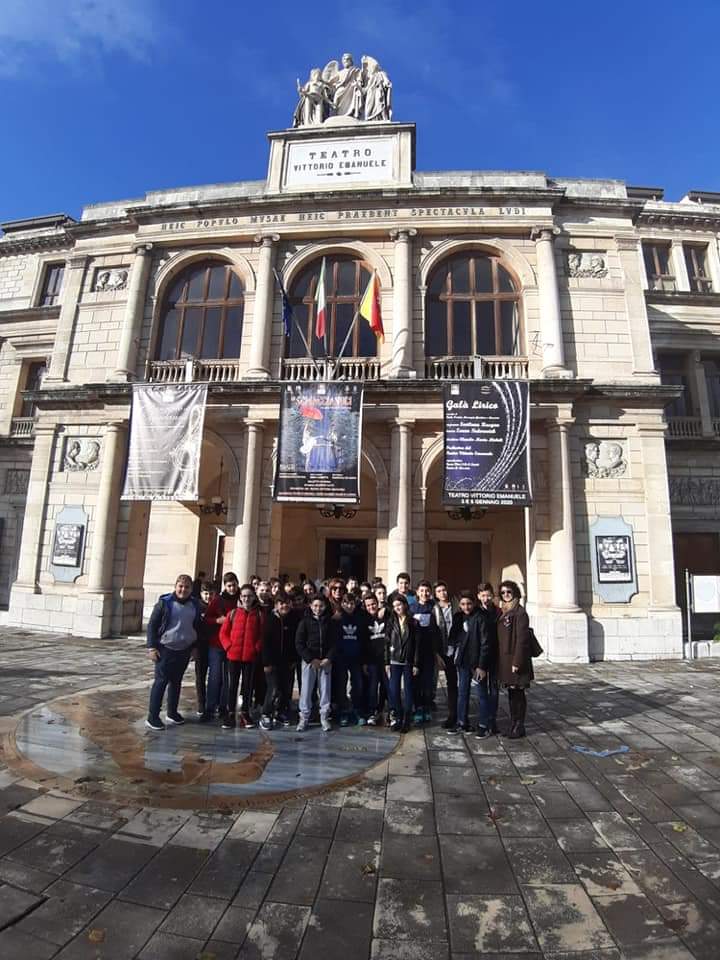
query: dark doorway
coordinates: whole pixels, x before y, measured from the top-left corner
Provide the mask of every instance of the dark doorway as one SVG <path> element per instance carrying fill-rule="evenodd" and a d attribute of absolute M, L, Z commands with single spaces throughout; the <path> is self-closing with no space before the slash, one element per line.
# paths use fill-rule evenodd
<path fill-rule="evenodd" d="M 461 590 L 468 589 L 475 591 L 477 585 L 482 579 L 482 546 L 480 542 L 446 541 L 439 541 L 438 546 L 438 579 L 444 580 L 448 585 L 450 595 L 457 595 Z"/>
<path fill-rule="evenodd" d="M 361 580 L 367 579 L 368 548 L 368 540 L 327 539 L 326 543 L 325 556 L 325 577 L 331 577 L 340 573 L 345 580 L 350 574 Z"/>

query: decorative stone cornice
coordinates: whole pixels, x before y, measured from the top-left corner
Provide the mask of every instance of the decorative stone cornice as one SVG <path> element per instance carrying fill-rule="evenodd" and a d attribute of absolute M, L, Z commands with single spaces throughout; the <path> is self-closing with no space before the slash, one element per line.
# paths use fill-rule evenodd
<path fill-rule="evenodd" d="M 6 238 L 0 239 L 0 257 L 25 253 L 32 253 L 55 249 L 63 249 L 73 244 L 73 239 L 66 230 L 61 233 L 30 237 Z"/>
<path fill-rule="evenodd" d="M 720 293 L 712 292 L 678 291 L 645 290 L 645 294 L 646 302 L 650 303 L 681 304 L 703 306 L 709 306 L 720 308 Z"/>
<path fill-rule="evenodd" d="M 32 323 L 47 320 L 55 320 L 59 317 L 61 308 L 60 304 L 47 307 L 34 307 L 18 308 L 7 310 L 0 310 L 0 327 L 6 323 L 15 323 L 19 322 L 28 323 Z"/>

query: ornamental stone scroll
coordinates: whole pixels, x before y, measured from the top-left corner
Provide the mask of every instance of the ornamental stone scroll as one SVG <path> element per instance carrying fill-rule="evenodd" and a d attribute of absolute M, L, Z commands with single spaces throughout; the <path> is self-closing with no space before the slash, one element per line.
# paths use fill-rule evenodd
<path fill-rule="evenodd" d="M 91 472 L 98 468 L 100 460 L 100 441 L 97 439 L 83 438 L 67 438 L 63 459 L 63 469 L 70 472 Z"/>

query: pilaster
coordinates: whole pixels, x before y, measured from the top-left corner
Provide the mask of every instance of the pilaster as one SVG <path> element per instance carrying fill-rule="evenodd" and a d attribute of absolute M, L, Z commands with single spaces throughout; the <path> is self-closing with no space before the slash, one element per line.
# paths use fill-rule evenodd
<path fill-rule="evenodd" d="M 624 296 L 632 353 L 634 375 L 654 379 L 658 379 L 652 348 L 645 295 L 647 283 L 639 240 L 633 237 L 617 237 L 616 244 L 624 278 Z"/>
<path fill-rule="evenodd" d="M 141 244 L 135 248 L 135 256 L 131 270 L 127 304 L 125 310 L 118 353 L 117 366 L 108 379 L 124 382 L 134 380 L 138 374 L 136 368 L 138 347 L 144 312 L 151 259 L 152 244 Z"/>
<path fill-rule="evenodd" d="M 270 353 L 272 333 L 272 318 L 275 283 L 274 285 L 273 269 L 277 242 L 280 238 L 278 234 L 256 236 L 255 240 L 260 246 L 254 309 L 249 366 L 244 378 L 254 380 L 271 378 Z"/>
<path fill-rule="evenodd" d="M 66 262 L 65 280 L 63 288 L 62 301 L 50 366 L 45 380 L 47 384 L 66 381 L 72 340 L 78 305 L 81 295 L 89 258 L 85 255 L 77 255 L 69 258 Z"/>

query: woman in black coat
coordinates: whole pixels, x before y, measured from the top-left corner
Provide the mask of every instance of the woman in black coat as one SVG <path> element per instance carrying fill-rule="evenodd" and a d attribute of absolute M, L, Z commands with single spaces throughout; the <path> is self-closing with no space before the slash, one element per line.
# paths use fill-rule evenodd
<path fill-rule="evenodd" d="M 530 630 L 528 614 L 520 604 L 521 593 L 517 583 L 507 580 L 501 583 L 499 590 L 501 610 L 497 624 L 498 642 L 498 681 L 508 692 L 511 727 L 508 737 L 513 740 L 525 736 L 526 691 L 534 677 L 530 647 Z"/>

